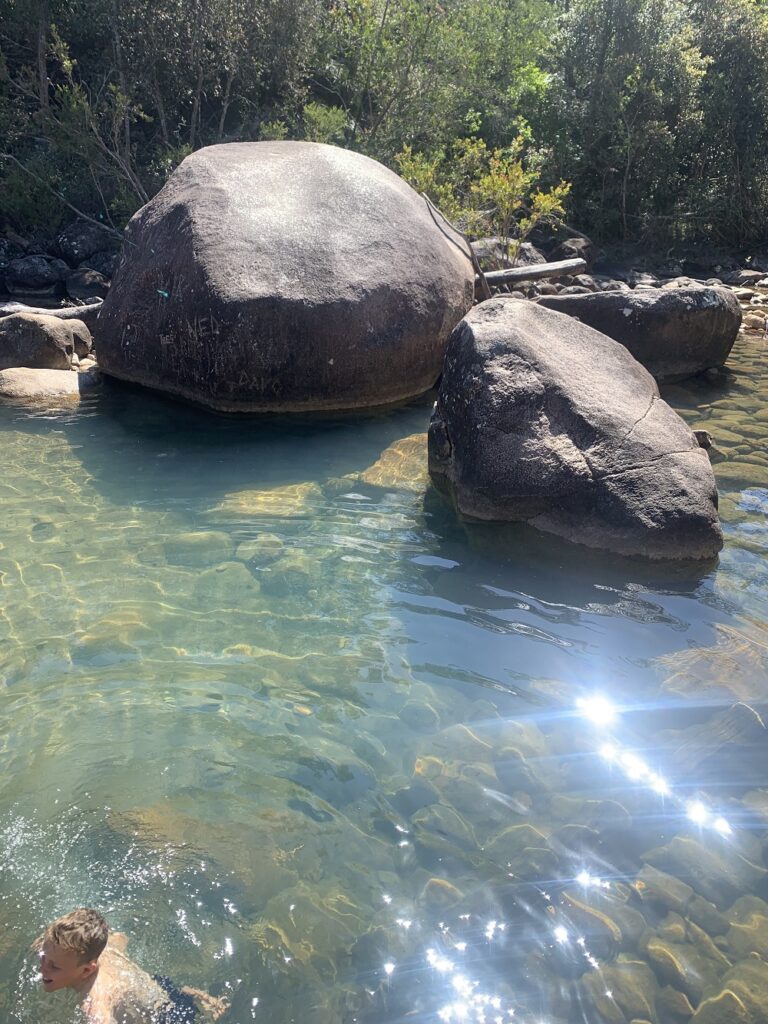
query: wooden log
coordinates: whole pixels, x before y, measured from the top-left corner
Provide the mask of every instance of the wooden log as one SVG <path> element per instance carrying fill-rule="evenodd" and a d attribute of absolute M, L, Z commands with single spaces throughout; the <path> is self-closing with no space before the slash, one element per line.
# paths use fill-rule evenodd
<path fill-rule="evenodd" d="M 48 308 L 42 307 L 33 307 L 17 302 L 0 303 L 0 317 L 22 313 L 41 315 L 48 315 L 66 319 L 80 319 L 83 313 L 95 312 L 100 309 L 102 301 L 95 302 L 78 306 Z"/>
<path fill-rule="evenodd" d="M 0 318 L 21 313 L 51 316 L 63 319 L 81 319 L 90 329 L 95 322 L 102 305 L 102 299 L 95 302 L 77 306 L 50 308 L 28 306 L 18 302 L 0 303 Z"/>
<path fill-rule="evenodd" d="M 552 263 L 536 264 L 524 267 L 517 267 L 484 273 L 485 280 L 492 286 L 553 277 L 564 275 L 576 275 L 586 272 L 587 264 L 583 259 L 573 258 Z"/>

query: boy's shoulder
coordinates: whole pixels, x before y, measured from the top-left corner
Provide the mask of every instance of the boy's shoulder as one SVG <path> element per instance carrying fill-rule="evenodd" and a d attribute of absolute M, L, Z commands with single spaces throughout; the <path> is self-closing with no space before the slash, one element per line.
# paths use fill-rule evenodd
<path fill-rule="evenodd" d="M 82 1008 L 88 1024 L 154 1024 L 168 1004 L 167 995 L 161 986 L 119 949 L 108 945 L 100 959 L 99 976 L 83 1004 Z"/>

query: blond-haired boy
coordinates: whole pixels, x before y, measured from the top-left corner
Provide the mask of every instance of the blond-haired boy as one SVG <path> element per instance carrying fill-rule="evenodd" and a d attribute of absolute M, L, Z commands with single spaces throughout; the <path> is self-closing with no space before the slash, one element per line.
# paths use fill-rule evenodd
<path fill-rule="evenodd" d="M 110 935 L 107 923 L 97 911 L 81 907 L 50 924 L 36 944 L 39 953 L 42 986 L 47 993 L 67 988 L 75 991 L 88 1024 L 191 1024 L 196 1018 L 196 1002 L 208 1018 L 216 1021 L 228 1008 L 227 1003 L 195 989 L 176 989 L 163 979 L 154 980 L 126 955 L 127 938 L 119 932 Z"/>

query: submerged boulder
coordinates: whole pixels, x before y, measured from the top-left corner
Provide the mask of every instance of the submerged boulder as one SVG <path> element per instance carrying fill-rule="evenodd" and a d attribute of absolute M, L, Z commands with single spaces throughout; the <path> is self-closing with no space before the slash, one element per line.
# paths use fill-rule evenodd
<path fill-rule="evenodd" d="M 665 289 L 641 290 L 620 293 L 602 292 L 591 295 L 548 296 L 539 300 L 542 306 L 573 316 L 624 345 L 659 381 L 668 382 L 680 380 L 724 364 L 736 339 L 741 322 L 741 308 L 730 290 L 719 288 L 687 287 L 673 290 Z"/>
<path fill-rule="evenodd" d="M 465 244 L 401 178 L 377 162 L 354 152 L 315 143 L 265 142 L 211 146 L 187 157 L 162 189 L 129 223 L 121 261 L 99 318 L 99 359 L 104 372 L 224 411 L 269 411 L 355 408 L 392 402 L 424 392 L 437 380 L 449 332 L 473 302 L 474 274 Z"/>
<path fill-rule="evenodd" d="M 709 461 L 689 427 L 660 397 L 655 381 L 623 346 L 576 320 L 534 304 L 498 297 L 476 306 L 455 329 L 449 342 L 437 405 L 429 429 L 429 470 L 436 485 L 450 495 L 461 515 L 482 520 L 517 520 L 591 547 L 653 558 L 696 559 L 713 557 L 722 547 L 715 482 Z"/>

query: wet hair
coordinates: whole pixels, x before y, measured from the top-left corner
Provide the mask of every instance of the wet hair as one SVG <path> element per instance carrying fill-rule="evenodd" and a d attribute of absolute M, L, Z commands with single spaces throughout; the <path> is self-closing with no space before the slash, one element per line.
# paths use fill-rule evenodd
<path fill-rule="evenodd" d="M 50 941 L 64 949 L 76 952 L 81 963 L 95 961 L 103 951 L 108 941 L 108 925 L 102 916 L 94 909 L 78 908 L 61 917 L 48 926 L 43 937 L 43 941 Z"/>

